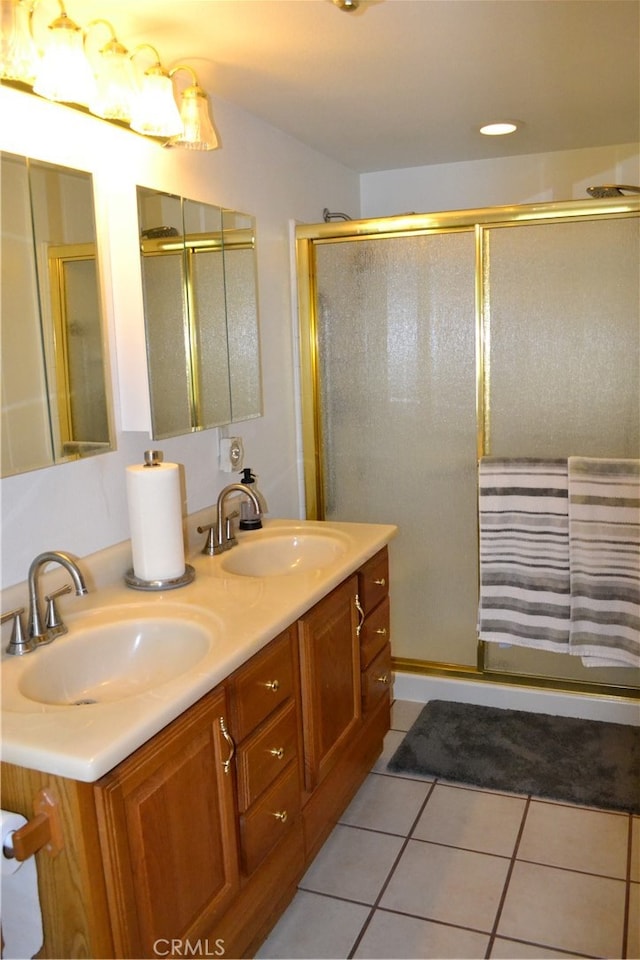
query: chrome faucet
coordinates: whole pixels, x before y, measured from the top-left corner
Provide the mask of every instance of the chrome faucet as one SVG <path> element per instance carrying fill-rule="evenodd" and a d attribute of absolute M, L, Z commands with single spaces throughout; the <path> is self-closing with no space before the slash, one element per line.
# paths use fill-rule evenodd
<path fill-rule="evenodd" d="M 75 560 L 67 554 L 59 551 L 48 551 L 38 555 L 31 563 L 28 576 L 29 604 L 29 611 L 27 635 L 29 640 L 35 645 L 43 645 L 49 643 L 57 636 L 66 632 L 66 628 L 58 616 L 54 601 L 55 597 L 70 591 L 68 586 L 56 591 L 46 598 L 47 604 L 47 614 L 44 624 L 41 613 L 38 596 L 38 576 L 41 569 L 46 563 L 57 563 L 63 566 L 69 573 L 75 586 L 76 595 L 80 596 L 88 593 L 84 578 Z"/>
<path fill-rule="evenodd" d="M 253 503 L 257 512 L 260 513 L 262 509 L 260 502 L 252 489 L 247 485 L 238 482 L 227 485 L 219 494 L 217 502 L 217 540 L 220 551 L 228 550 L 237 543 L 231 532 L 231 527 L 224 515 L 224 504 L 229 494 L 236 492 L 245 493 Z"/>

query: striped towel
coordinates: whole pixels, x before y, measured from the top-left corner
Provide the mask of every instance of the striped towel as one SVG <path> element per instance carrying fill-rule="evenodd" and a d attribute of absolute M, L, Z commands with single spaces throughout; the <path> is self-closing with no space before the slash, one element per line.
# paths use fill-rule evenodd
<path fill-rule="evenodd" d="M 479 639 L 564 653 L 568 653 L 570 607 L 569 588 L 568 503 L 567 460 L 556 460 L 483 458 L 479 465 L 480 565 L 480 596 L 478 628 Z"/>
<path fill-rule="evenodd" d="M 570 652 L 582 657 L 585 664 L 592 666 L 640 666 L 640 460 L 610 460 L 569 457 L 571 598 Z"/>

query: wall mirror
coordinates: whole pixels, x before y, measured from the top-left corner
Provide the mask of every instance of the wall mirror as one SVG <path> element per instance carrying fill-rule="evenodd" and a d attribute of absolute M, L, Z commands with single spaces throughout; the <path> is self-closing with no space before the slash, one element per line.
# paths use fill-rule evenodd
<path fill-rule="evenodd" d="M 110 407 L 107 394 L 106 355 L 101 309 L 92 176 L 88 173 L 5 153 L 0 156 L 1 218 L 1 449 L 0 474 L 4 477 L 111 450 Z"/>
<path fill-rule="evenodd" d="M 256 284 L 255 225 L 252 217 L 212 205 L 149 189 L 137 187 L 146 340 L 153 436 L 156 440 L 261 416 L 261 388 Z"/>

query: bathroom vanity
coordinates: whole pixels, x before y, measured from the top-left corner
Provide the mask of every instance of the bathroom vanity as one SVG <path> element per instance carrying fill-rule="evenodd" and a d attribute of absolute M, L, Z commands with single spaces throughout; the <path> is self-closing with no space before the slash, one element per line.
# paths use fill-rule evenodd
<path fill-rule="evenodd" d="M 64 848 L 54 857 L 43 850 L 36 855 L 45 933 L 42 957 L 136 957 L 179 956 L 198 943 L 201 956 L 251 957 L 295 893 L 296 885 L 380 753 L 389 722 L 391 680 L 387 545 L 396 528 L 374 525 L 300 523 L 296 530 L 335 528 L 345 549 L 321 567 L 286 575 L 240 576 L 224 570 L 225 557 L 196 557 L 196 582 L 180 591 L 180 604 L 212 605 L 218 623 L 218 666 L 213 648 L 207 692 L 200 693 L 206 660 L 192 671 L 196 700 L 96 778 L 88 754 L 65 765 L 39 758 L 40 770 L 15 762 L 3 762 L 2 806 L 31 817 L 33 799 L 43 787 L 56 799 L 62 820 Z M 60 705 L 36 714 L 41 726 L 68 726 L 81 711 L 110 712 L 100 703 L 66 711 Z M 19 757 L 17 726 L 10 726 L 10 760 Z M 145 700 L 143 694 L 119 702 L 132 719 L 131 700 Z M 9 720 L 30 720 L 23 705 Z M 265 544 L 278 529 L 278 521 L 264 532 Z M 241 647 L 229 656 L 225 644 Z M 162 687 L 148 696 L 162 699 Z M 30 755 L 25 734 L 24 757 Z M 188 682 L 174 683 L 177 692 Z M 242 560 L 242 542 L 235 555 Z"/>

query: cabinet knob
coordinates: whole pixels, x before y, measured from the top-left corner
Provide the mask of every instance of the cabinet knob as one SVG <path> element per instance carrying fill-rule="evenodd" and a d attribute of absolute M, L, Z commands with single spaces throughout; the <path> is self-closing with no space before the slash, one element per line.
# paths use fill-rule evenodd
<path fill-rule="evenodd" d="M 376 579 L 373 581 L 375 585 L 382 586 L 382 587 L 386 586 L 386 579 L 383 577 L 384 578 Z"/>
<path fill-rule="evenodd" d="M 388 674 L 384 674 L 375 678 L 375 681 L 382 684 L 389 684 L 390 682 L 390 678 Z"/>
<path fill-rule="evenodd" d="M 286 822 L 288 815 L 286 810 L 281 811 L 277 811 L 272 814 L 274 818 L 282 823 Z"/>
<path fill-rule="evenodd" d="M 271 748 L 269 751 L 270 755 L 280 760 L 284 757 L 285 751 L 283 747 L 278 748 Z"/>
<path fill-rule="evenodd" d="M 275 680 L 265 682 L 264 685 L 265 687 L 273 692 L 277 692 L 280 686 L 279 682 L 276 678 Z"/>
<path fill-rule="evenodd" d="M 379 635 L 386 636 L 387 632 L 386 626 L 381 628 L 376 629 L 376 634 Z"/>

